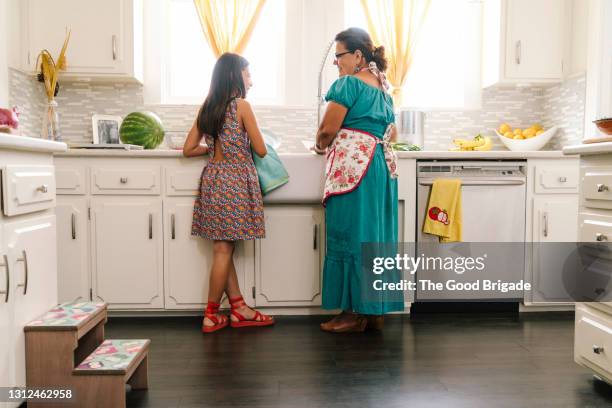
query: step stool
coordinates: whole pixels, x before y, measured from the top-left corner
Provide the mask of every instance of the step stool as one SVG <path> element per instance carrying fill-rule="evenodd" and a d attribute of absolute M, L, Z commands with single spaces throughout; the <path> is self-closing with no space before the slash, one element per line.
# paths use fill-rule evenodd
<path fill-rule="evenodd" d="M 107 321 L 107 305 L 103 303 L 81 302 L 79 303 L 66 303 L 59 305 L 24 327 L 26 351 L 26 387 L 70 389 L 76 394 L 73 401 L 42 402 L 28 401 L 28 408 L 46 407 L 121 408 L 125 407 L 125 383 L 130 384 L 133 389 L 148 389 L 148 352 L 150 339 L 126 340 L 104 339 L 104 326 Z"/>

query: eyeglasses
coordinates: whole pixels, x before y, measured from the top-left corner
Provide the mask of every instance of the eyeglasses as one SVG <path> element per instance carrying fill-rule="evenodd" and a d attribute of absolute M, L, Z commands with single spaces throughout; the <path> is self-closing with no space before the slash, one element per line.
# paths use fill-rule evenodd
<path fill-rule="evenodd" d="M 353 53 L 356 51 L 345 51 L 347 52 L 343 52 L 335 54 L 335 62 L 337 62 L 339 58 L 346 54 Z"/>

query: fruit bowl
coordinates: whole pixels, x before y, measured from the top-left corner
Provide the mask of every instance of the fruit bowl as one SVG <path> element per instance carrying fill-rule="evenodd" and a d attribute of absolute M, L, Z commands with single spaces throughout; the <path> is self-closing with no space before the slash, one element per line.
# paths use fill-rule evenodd
<path fill-rule="evenodd" d="M 495 131 L 496 134 L 501 141 L 509 150 L 514 151 L 535 151 L 539 150 L 545 146 L 557 132 L 558 128 L 555 126 L 545 131 L 539 135 L 524 139 L 511 139 L 502 135 L 496 130 Z"/>
<path fill-rule="evenodd" d="M 596 125 L 598 129 L 602 132 L 607 135 L 612 135 L 612 118 L 603 118 L 605 119 L 601 119 L 593 121 Z"/>

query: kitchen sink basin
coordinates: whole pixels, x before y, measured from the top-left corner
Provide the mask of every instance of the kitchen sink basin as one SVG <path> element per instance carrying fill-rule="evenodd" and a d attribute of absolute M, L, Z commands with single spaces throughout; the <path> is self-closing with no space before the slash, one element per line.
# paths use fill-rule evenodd
<path fill-rule="evenodd" d="M 289 173 L 289 182 L 281 187 L 264 196 L 264 203 L 268 204 L 279 203 L 321 203 L 324 182 L 325 160 L 325 156 L 311 153 L 282 153 L 278 155 Z"/>

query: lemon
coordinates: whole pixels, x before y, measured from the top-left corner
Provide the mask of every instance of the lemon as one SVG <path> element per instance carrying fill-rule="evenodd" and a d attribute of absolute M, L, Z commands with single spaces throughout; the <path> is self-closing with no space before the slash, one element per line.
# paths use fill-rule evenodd
<path fill-rule="evenodd" d="M 512 131 L 508 131 L 503 134 L 503 136 L 504 136 L 508 138 L 513 138 L 514 136 L 513 132 Z"/>
<path fill-rule="evenodd" d="M 544 130 L 537 130 L 535 135 L 538 136 L 543 133 L 544 133 Z"/>
<path fill-rule="evenodd" d="M 521 135 L 516 135 L 512 138 L 515 140 L 521 140 L 526 139 Z"/>
<path fill-rule="evenodd" d="M 499 129 L 499 133 L 503 135 L 508 132 L 510 131 L 511 133 L 512 129 L 511 126 L 505 123 L 504 123 L 500 125 Z"/>
<path fill-rule="evenodd" d="M 536 130 L 536 132 L 540 130 L 543 130 L 543 128 L 541 124 L 537 123 L 536 123 L 532 125 L 532 128 Z"/>
<path fill-rule="evenodd" d="M 518 128 L 513 131 L 514 135 L 522 135 L 522 130 L 519 128 Z"/>
<path fill-rule="evenodd" d="M 528 128 L 523 132 L 523 136 L 526 138 L 530 138 L 536 135 L 536 129 L 532 128 Z"/>

